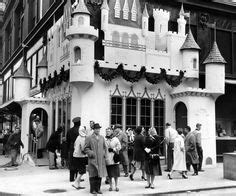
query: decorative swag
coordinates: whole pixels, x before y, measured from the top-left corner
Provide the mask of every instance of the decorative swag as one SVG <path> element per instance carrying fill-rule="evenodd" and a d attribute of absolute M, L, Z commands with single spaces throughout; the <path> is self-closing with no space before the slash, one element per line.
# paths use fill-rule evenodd
<path fill-rule="evenodd" d="M 108 68 L 104 68 L 100 67 L 99 63 L 100 62 L 96 61 L 94 66 L 95 70 L 95 73 L 99 74 L 101 78 L 105 80 L 106 81 L 111 81 L 117 77 L 119 76 L 123 77 L 126 81 L 128 81 L 132 83 L 137 82 L 142 78 L 145 78 L 148 82 L 152 84 L 156 84 L 163 80 L 167 80 L 165 81 L 172 87 L 177 87 L 182 81 L 183 75 L 184 77 L 184 72 L 182 71 L 179 72 L 179 76 L 174 76 L 168 75 L 166 74 L 166 70 L 161 68 L 161 73 L 158 74 L 154 73 L 150 73 L 146 72 L 146 69 L 143 65 L 140 70 L 141 71 L 130 71 L 124 70 L 123 64 L 122 63 L 115 69 Z"/>
<path fill-rule="evenodd" d="M 40 91 L 42 92 L 46 92 L 48 89 L 53 88 L 56 86 L 59 86 L 63 81 L 65 82 L 69 81 L 69 70 L 64 71 L 64 67 L 65 66 L 61 67 L 60 72 L 58 75 L 56 70 L 55 69 L 54 74 L 52 78 L 50 73 L 47 80 L 45 77 L 43 80 L 41 78 L 39 82 L 40 86 Z"/>

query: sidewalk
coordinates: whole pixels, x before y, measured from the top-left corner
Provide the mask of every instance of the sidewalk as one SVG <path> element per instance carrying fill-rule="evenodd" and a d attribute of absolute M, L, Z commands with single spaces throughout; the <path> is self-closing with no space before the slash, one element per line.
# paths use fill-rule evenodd
<path fill-rule="evenodd" d="M 77 190 L 73 188 L 68 180 L 69 176 L 68 169 L 49 170 L 48 167 L 34 167 L 25 163 L 20 165 L 17 170 L 10 170 L 6 171 L 4 168 L 0 168 L 0 193 L 11 193 L 29 195 L 54 195 L 50 191 L 59 196 L 66 195 L 76 195 L 85 196 L 89 195 L 89 189 L 88 174 L 84 175 L 85 181 L 80 184 L 87 188 L 82 190 Z M 234 181 L 223 179 L 223 165 L 218 163 L 217 168 L 211 168 L 207 169 L 203 172 L 199 173 L 199 176 L 193 176 L 189 175 L 189 179 L 182 179 L 180 175 L 176 174 L 176 179 L 170 180 L 167 177 L 167 172 L 163 172 L 163 175 L 156 178 L 155 183 L 155 189 L 145 189 L 146 183 L 140 179 L 141 173 L 139 170 L 134 177 L 134 181 L 130 181 L 129 178 L 121 177 L 119 179 L 119 192 L 109 192 L 108 190 L 109 186 L 104 184 L 104 180 L 103 178 L 102 189 L 103 195 L 111 196 L 120 195 L 147 195 L 145 194 L 156 195 L 159 193 L 174 193 L 190 191 L 223 188 L 229 188 L 236 187 L 236 182 Z"/>

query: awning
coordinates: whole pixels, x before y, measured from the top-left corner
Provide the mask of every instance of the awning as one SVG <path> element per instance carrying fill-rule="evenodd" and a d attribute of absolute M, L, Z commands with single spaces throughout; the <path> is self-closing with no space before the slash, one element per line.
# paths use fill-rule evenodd
<path fill-rule="evenodd" d="M 5 104 L 0 105 L 0 114 L 5 114 L 18 115 L 16 116 L 21 117 L 21 113 L 22 109 L 20 105 L 20 104 L 13 100 L 10 100 L 10 101 L 3 103 Z"/>

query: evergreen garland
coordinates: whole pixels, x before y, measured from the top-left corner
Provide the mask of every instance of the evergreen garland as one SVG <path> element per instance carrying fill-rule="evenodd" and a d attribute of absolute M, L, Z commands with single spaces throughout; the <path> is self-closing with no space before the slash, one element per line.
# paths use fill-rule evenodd
<path fill-rule="evenodd" d="M 152 84 L 156 84 L 163 80 L 167 80 L 166 81 L 171 87 L 175 87 L 179 85 L 182 81 L 182 79 L 184 76 L 184 72 L 182 71 L 179 72 L 179 76 L 170 76 L 166 74 L 166 70 L 161 68 L 161 74 L 151 73 L 146 72 L 146 68 L 144 67 L 145 66 L 141 67 L 140 71 L 130 71 L 124 70 L 123 64 L 120 64 L 116 69 L 106 68 L 101 68 L 98 61 L 96 61 L 94 66 L 95 70 L 95 73 L 99 74 L 100 77 L 106 81 L 111 81 L 117 77 L 120 76 L 124 78 L 127 81 L 132 83 L 137 82 L 142 78 L 145 78 L 148 82 Z"/>

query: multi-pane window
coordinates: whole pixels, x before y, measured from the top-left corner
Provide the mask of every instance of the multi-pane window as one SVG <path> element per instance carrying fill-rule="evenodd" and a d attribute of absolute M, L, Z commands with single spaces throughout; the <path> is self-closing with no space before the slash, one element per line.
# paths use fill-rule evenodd
<path fill-rule="evenodd" d="M 111 123 L 112 125 L 117 124 L 122 124 L 122 98 L 120 97 L 112 97 L 111 102 Z"/>
<path fill-rule="evenodd" d="M 151 124 L 151 100 L 149 99 L 144 98 L 146 99 L 141 99 L 140 106 L 141 106 L 140 115 L 140 125 L 144 127 L 146 131 L 147 130 L 150 128 Z"/>
<path fill-rule="evenodd" d="M 156 129 L 158 135 L 161 136 L 161 139 L 164 139 L 164 101 L 162 100 L 155 100 L 154 103 L 154 126 Z M 164 147 L 163 142 L 160 148 L 161 153 L 163 156 L 164 152 Z"/>
<path fill-rule="evenodd" d="M 135 129 L 136 128 L 137 120 L 136 122 L 137 112 L 137 99 L 135 98 L 127 98 L 126 101 L 126 129 L 129 128 Z"/>

